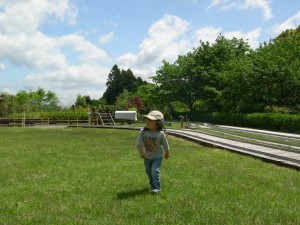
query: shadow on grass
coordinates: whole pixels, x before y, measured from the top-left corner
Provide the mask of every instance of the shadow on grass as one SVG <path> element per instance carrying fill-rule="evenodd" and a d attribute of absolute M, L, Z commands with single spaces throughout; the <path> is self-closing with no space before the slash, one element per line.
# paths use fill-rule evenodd
<path fill-rule="evenodd" d="M 144 188 L 144 189 L 128 191 L 126 192 L 121 192 L 117 194 L 118 199 L 122 200 L 125 199 L 131 198 L 142 195 L 145 195 L 149 193 L 149 189 L 148 188 Z"/>

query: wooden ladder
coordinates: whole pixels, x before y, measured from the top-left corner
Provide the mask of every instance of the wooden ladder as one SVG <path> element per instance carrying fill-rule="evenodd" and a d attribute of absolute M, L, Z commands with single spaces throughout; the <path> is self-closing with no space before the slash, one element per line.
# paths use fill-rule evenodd
<path fill-rule="evenodd" d="M 99 113 L 100 124 L 103 125 L 115 125 L 114 121 L 110 113 Z"/>

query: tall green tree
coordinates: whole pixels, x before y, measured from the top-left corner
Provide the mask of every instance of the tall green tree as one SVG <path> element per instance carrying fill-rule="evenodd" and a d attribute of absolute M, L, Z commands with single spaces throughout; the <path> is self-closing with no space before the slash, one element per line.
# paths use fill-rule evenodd
<path fill-rule="evenodd" d="M 0 93 L 0 117 L 5 117 L 11 113 L 13 112 L 13 95 L 11 95 L 7 93 L 3 92 L 4 93 Z"/>
<path fill-rule="evenodd" d="M 184 103 L 191 111 L 195 109 L 195 103 L 201 101 L 207 104 L 209 109 L 217 111 L 221 110 L 221 104 L 222 92 L 226 86 L 225 80 L 226 77 L 224 72 L 227 71 L 230 62 L 235 59 L 239 58 L 244 55 L 249 54 L 250 48 L 248 44 L 241 39 L 234 38 L 230 40 L 222 36 L 217 38 L 215 43 L 211 44 L 207 42 L 200 42 L 200 46 L 192 51 L 183 56 L 179 56 L 175 63 L 171 64 L 164 61 L 162 67 L 157 71 L 157 75 L 153 79 L 165 95 L 169 103 L 176 101 Z"/>
<path fill-rule="evenodd" d="M 144 113 L 148 113 L 148 112 L 156 109 L 160 109 L 162 110 L 166 104 L 163 97 L 160 94 L 160 88 L 155 84 L 150 83 L 146 84 L 139 86 L 137 90 L 133 95 L 133 96 L 137 96 L 141 98 L 143 102 L 143 106 L 142 111 Z"/>
<path fill-rule="evenodd" d="M 25 112 L 23 111 L 28 112 L 30 108 L 29 100 L 29 96 L 27 92 L 24 90 L 20 90 L 15 96 L 13 100 L 14 104 L 15 112 L 18 113 Z"/>
<path fill-rule="evenodd" d="M 287 108 L 296 111 L 300 110 L 300 41 L 300 33 L 293 30 L 290 32 L 284 32 L 277 38 L 260 46 L 257 50 L 252 52 L 244 57 L 241 57 L 231 62 L 229 69 L 225 71 L 227 82 L 227 86 L 224 91 L 222 96 L 223 110 L 234 112 L 263 112 L 276 107 L 283 108 Z"/>
<path fill-rule="evenodd" d="M 85 108 L 87 107 L 87 103 L 86 101 L 87 97 L 82 95 L 78 94 L 76 99 L 75 106 L 76 107 L 80 107 Z"/>
<path fill-rule="evenodd" d="M 226 76 L 225 72 L 228 71 L 230 64 L 232 60 L 238 59 L 250 53 L 251 49 L 247 42 L 242 39 L 232 38 L 234 39 L 228 39 L 223 36 L 219 36 L 213 44 L 201 42 L 199 47 L 195 49 L 195 61 L 196 65 L 194 69 L 195 73 L 195 78 L 194 82 L 198 85 L 198 100 L 202 100 L 206 102 L 209 107 L 210 111 L 222 111 L 221 99 L 222 101 L 222 93 L 227 84 L 226 83 Z"/>
<path fill-rule="evenodd" d="M 117 65 L 114 65 L 108 76 L 107 82 L 106 84 L 107 88 L 103 95 L 103 98 L 105 98 L 107 104 L 112 105 L 115 103 L 117 98 L 124 90 L 125 89 L 130 92 L 133 93 L 137 90 L 138 86 L 139 86 L 145 83 L 140 77 L 137 78 L 130 69 L 126 70 L 120 70 Z"/>
<path fill-rule="evenodd" d="M 47 112 L 54 111 L 58 111 L 60 108 L 58 104 L 59 104 L 59 100 L 55 92 L 49 90 L 49 91 L 46 92 L 44 102 L 45 100 L 44 105 L 44 111 L 49 111 Z"/>
<path fill-rule="evenodd" d="M 117 110 L 127 110 L 129 107 L 129 102 L 132 97 L 133 97 L 132 92 L 131 94 L 128 90 L 124 89 L 124 90 L 117 98 L 116 103 L 115 101 L 115 106 Z"/>
<path fill-rule="evenodd" d="M 157 71 L 156 76 L 152 78 L 159 87 L 159 92 L 162 99 L 166 106 L 171 106 L 172 101 L 180 101 L 184 103 L 188 106 L 190 110 L 193 110 L 194 104 L 197 98 L 199 88 L 195 82 L 195 73 L 193 70 L 195 67 L 194 53 L 189 53 L 185 56 L 179 56 L 177 60 L 173 65 L 163 60 L 163 66 Z"/>

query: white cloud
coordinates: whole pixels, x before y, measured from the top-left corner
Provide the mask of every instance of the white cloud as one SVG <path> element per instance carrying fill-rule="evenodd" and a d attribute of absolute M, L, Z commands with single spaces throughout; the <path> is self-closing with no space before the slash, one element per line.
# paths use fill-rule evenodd
<path fill-rule="evenodd" d="M 56 46 L 57 44 L 55 39 L 48 37 L 43 34 L 39 32 L 36 32 L 31 35 L 21 34 L 16 34 L 0 35 L 0 49 L 1 47 L 0 55 L 0 59 L 5 59 L 10 61 L 17 66 L 24 66 L 32 68 L 36 68 L 40 69 L 45 68 L 60 68 L 67 64 L 65 56 L 62 54 Z"/>
<path fill-rule="evenodd" d="M 222 31 L 222 29 L 221 28 L 217 28 L 209 26 L 200 29 L 195 32 L 196 40 L 196 41 L 198 45 L 198 41 L 208 42 L 213 43 Z"/>
<path fill-rule="evenodd" d="M 6 69 L 5 65 L 1 63 L 0 64 L 0 72 Z"/>
<path fill-rule="evenodd" d="M 247 9 L 250 8 L 260 8 L 262 10 L 263 14 L 265 20 L 268 20 L 272 18 L 273 17 L 271 7 L 270 5 L 272 1 L 270 0 L 246 0 L 243 6 L 243 8 Z"/>
<path fill-rule="evenodd" d="M 103 35 L 99 37 L 99 43 L 102 44 L 100 45 L 105 44 L 109 42 L 113 39 L 114 33 L 115 32 L 110 32 L 110 33 Z"/>
<path fill-rule="evenodd" d="M 0 2 L 0 7 L 4 8 L 4 13 L 0 13 L 0 29 L 1 33 L 24 33 L 29 34 L 36 31 L 40 25 L 45 22 L 51 18 L 61 21 L 65 21 L 71 24 L 76 24 L 77 10 L 75 6 L 69 3 L 69 0 L 12 0 L 4 0 Z"/>
<path fill-rule="evenodd" d="M 117 24 L 114 20 L 110 19 L 103 19 L 102 22 L 104 24 L 107 26 L 115 28 L 116 26 L 117 28 Z"/>
<path fill-rule="evenodd" d="M 105 85 L 106 81 L 110 68 L 104 66 L 87 64 L 82 64 L 78 66 L 69 66 L 63 69 L 58 70 L 44 71 L 41 73 L 37 73 L 26 76 L 25 81 L 25 88 L 28 90 L 32 89 L 36 89 L 36 87 L 42 87 L 48 90 L 55 91 L 60 98 L 63 105 L 71 105 L 70 97 L 75 97 L 79 93 L 87 95 L 91 93 L 97 93 L 97 99 L 105 90 Z"/>
<path fill-rule="evenodd" d="M 190 41 L 184 36 L 189 29 L 190 23 L 176 16 L 169 15 L 165 15 L 164 17 L 152 25 L 148 31 L 148 38 L 144 39 L 139 48 L 139 52 L 135 54 L 133 53 L 127 53 L 123 55 L 118 58 L 118 64 L 122 67 L 127 67 L 132 68 L 137 71 L 147 71 L 151 72 L 153 71 L 145 68 L 150 68 L 154 65 L 157 65 L 161 63 L 163 59 L 169 61 L 173 61 L 177 59 L 178 54 L 184 54 L 192 48 Z"/>
<path fill-rule="evenodd" d="M 104 61 L 108 60 L 108 56 L 106 52 L 89 42 L 83 37 L 79 35 L 73 34 L 69 34 L 71 35 L 66 35 L 61 37 L 57 40 L 58 45 L 65 46 L 70 46 L 77 52 L 82 53 L 81 57 L 80 55 L 80 60 L 84 62 L 102 61 Z"/>
<path fill-rule="evenodd" d="M 221 4 L 222 0 L 212 0 L 211 4 L 206 8 L 209 9 L 218 5 Z"/>
<path fill-rule="evenodd" d="M 49 88 L 71 89 L 82 88 L 93 88 L 98 87 L 105 84 L 107 75 L 109 72 L 109 68 L 98 65 L 82 64 L 78 66 L 69 66 L 63 69 L 59 70 L 53 70 L 45 72 L 28 75 L 25 79 L 25 85 L 27 89 L 31 89 L 35 87 L 42 86 L 46 86 Z M 47 81 L 47 83 L 44 82 Z"/>
<path fill-rule="evenodd" d="M 82 95 L 88 95 L 93 99 L 98 99 L 103 96 L 102 95 L 102 93 L 106 90 L 100 89 L 94 89 L 88 88 L 90 89 L 84 88 L 86 89 L 67 90 L 60 90 L 62 89 L 55 90 L 56 95 L 57 95 L 60 100 L 60 105 L 65 106 L 70 106 L 74 104 L 75 104 L 77 95 L 79 94 Z"/>
<path fill-rule="evenodd" d="M 234 37 L 239 39 L 242 38 L 247 41 L 252 48 L 257 48 L 259 44 L 258 40 L 261 34 L 261 29 L 259 28 L 246 32 L 241 30 L 235 31 L 226 31 L 220 28 L 209 26 L 194 31 L 194 35 L 190 35 L 190 23 L 176 16 L 167 15 L 152 25 L 148 31 L 149 35 L 146 39 L 144 39 L 140 45 L 138 53 L 127 53 L 120 56 L 117 61 L 120 67 L 125 69 L 129 68 L 136 74 L 146 79 L 154 75 L 159 66 L 164 59 L 170 62 L 174 62 L 179 55 L 185 54 L 193 48 L 199 45 L 199 39 L 205 42 L 207 41 L 211 43 L 215 42 L 216 38 L 221 34 L 230 39 Z"/>
<path fill-rule="evenodd" d="M 247 33 L 245 33 L 241 31 L 224 32 L 224 36 L 227 38 L 231 39 L 235 37 L 236 38 L 241 39 L 241 38 L 247 41 L 251 48 L 252 47 L 254 49 L 258 47 L 259 47 L 259 42 L 258 40 L 261 34 L 261 28 L 257 28 Z"/>
<path fill-rule="evenodd" d="M 258 8 L 262 10 L 263 16 L 265 20 L 268 20 L 272 18 L 273 16 L 271 8 L 271 0 L 212 0 L 210 5 L 206 8 L 208 9 L 219 6 L 221 11 L 231 10 L 232 9 L 236 9 L 245 10 Z"/>
<path fill-rule="evenodd" d="M 278 35 L 282 32 L 288 29 L 295 29 L 300 23 L 300 10 L 299 12 L 282 23 L 280 24 L 278 24 L 269 29 L 268 32 L 274 35 Z"/>
<path fill-rule="evenodd" d="M 81 90 L 86 93 L 88 90 L 95 91 L 104 89 L 107 75 L 110 70 L 106 67 L 101 65 L 109 60 L 107 53 L 90 42 L 81 35 L 77 34 L 68 34 L 61 36 L 52 37 L 42 33 L 39 29 L 42 24 L 51 21 L 65 22 L 71 24 L 76 24 L 77 9 L 67 0 L 28 0 L 28 1 L 18 0 L 11 1 L 6 0 L 0 0 L 0 8 L 2 8 L 0 15 L 0 60 L 7 60 L 17 66 L 22 66 L 32 69 L 36 72 L 26 76 L 24 83 L 24 87 L 28 89 L 35 89 L 38 87 L 42 87 L 62 93 L 67 90 L 69 92 Z M 69 61 L 68 54 L 72 54 L 72 58 L 76 58 L 74 62 Z"/>
<path fill-rule="evenodd" d="M 5 93 L 12 94 L 12 95 L 16 93 L 17 92 L 15 92 L 10 89 L 5 87 L 1 84 L 0 85 L 0 91 L 1 93 Z"/>
<path fill-rule="evenodd" d="M 258 40 L 261 34 L 261 28 L 258 28 L 246 33 L 242 31 L 225 31 L 224 32 L 222 28 L 209 27 L 205 27 L 200 29 L 195 32 L 195 36 L 197 41 L 201 40 L 205 42 L 207 41 L 211 43 L 215 42 L 216 38 L 221 34 L 227 38 L 229 39 L 236 38 L 241 39 L 241 38 L 247 41 L 252 48 L 256 48 L 260 45 Z"/>

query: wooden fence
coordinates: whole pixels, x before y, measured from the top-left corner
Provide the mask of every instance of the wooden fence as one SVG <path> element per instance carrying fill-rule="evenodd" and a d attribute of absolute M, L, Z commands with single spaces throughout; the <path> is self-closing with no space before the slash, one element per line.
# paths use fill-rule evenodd
<path fill-rule="evenodd" d="M 98 123 L 98 119 L 92 119 L 94 118 L 88 119 L 69 119 L 71 118 L 63 119 L 41 118 L 42 119 L 28 118 L 0 118 L 0 126 L 17 126 L 21 127 L 37 125 L 56 125 L 54 124 L 61 125 L 76 125 L 78 126 L 79 124 L 83 125 L 87 124 L 88 125 L 97 125 Z"/>

